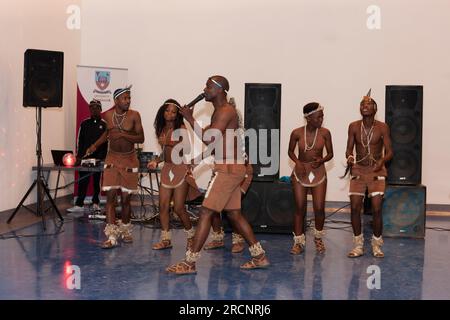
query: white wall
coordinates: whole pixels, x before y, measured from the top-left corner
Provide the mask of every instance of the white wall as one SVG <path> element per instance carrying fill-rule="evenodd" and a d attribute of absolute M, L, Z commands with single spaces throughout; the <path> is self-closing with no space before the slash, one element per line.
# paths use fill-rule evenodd
<path fill-rule="evenodd" d="M 76 66 L 79 62 L 81 36 L 79 30 L 69 30 L 66 26 L 66 21 L 69 16 L 66 12 L 68 5 L 80 5 L 81 0 L 43 0 L 37 1 L 9 0 L 0 2 L 0 30 L 2 30 L 2 48 L 0 52 L 0 108 L 2 112 L 0 119 L 0 211 L 12 208 L 16 206 L 35 178 L 35 174 L 31 172 L 31 167 L 36 164 L 36 133 L 35 108 L 22 108 L 24 51 L 29 48 L 64 51 L 64 99 L 62 108 L 44 109 L 42 113 L 42 146 L 44 162 L 51 162 L 50 149 L 69 148 L 74 148 L 76 93 Z M 36 189 L 28 198 L 26 203 L 36 202 Z M 51 176 L 50 187 L 54 187 L 55 178 Z M 74 178 L 68 177 L 67 182 Z"/>
<path fill-rule="evenodd" d="M 378 119 L 384 121 L 385 85 L 424 85 L 423 183 L 428 187 L 428 203 L 450 203 L 450 173 L 441 164 L 450 162 L 450 135 L 444 132 L 448 122 L 450 97 L 446 93 L 450 87 L 450 43 L 447 38 L 450 27 L 450 2 L 445 0 L 429 2 L 421 0 L 406 1 L 321 0 L 309 1 L 287 0 L 237 0 L 219 1 L 203 0 L 129 1 L 125 6 L 122 1 L 83 1 L 83 16 L 81 62 L 87 65 L 101 65 L 130 68 L 129 78 L 133 85 L 133 105 L 141 112 L 146 130 L 146 150 L 156 150 L 156 142 L 152 131 L 152 123 L 156 111 L 164 99 L 173 97 L 185 103 L 201 91 L 208 76 L 218 73 L 226 76 L 231 84 L 230 95 L 235 96 L 242 111 L 244 102 L 244 82 L 282 82 L 281 175 L 289 175 L 292 168 L 287 156 L 288 139 L 291 130 L 303 124 L 300 109 L 307 102 L 318 101 L 325 105 L 325 125 L 332 131 L 336 159 L 329 164 L 329 179 L 327 199 L 347 201 L 347 184 L 337 177 L 343 173 L 344 154 L 348 123 L 360 117 L 358 103 L 369 87 L 380 106 Z M 369 30 L 366 25 L 368 5 L 377 4 L 381 9 L 381 30 Z M 198 109 L 205 108 L 206 104 L 200 104 Z M 211 112 L 210 105 L 205 113 Z"/>

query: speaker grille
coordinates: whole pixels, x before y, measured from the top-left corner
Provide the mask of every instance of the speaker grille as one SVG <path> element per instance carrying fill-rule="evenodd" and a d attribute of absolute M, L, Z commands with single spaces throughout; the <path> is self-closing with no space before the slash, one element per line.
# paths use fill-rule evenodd
<path fill-rule="evenodd" d="M 383 215 L 383 235 L 387 237 L 402 237 L 423 238 L 425 235 L 425 223 L 426 201 L 426 188 L 421 185 L 416 186 L 387 186 L 384 198 L 382 211 Z"/>
<path fill-rule="evenodd" d="M 277 92 L 279 89 L 270 85 L 262 84 L 255 84 L 253 85 L 249 85 L 249 97 L 251 106 L 255 109 L 249 111 L 259 110 L 258 112 L 262 111 L 263 112 L 273 112 L 277 113 L 278 109 L 276 105 L 278 96 Z"/>
<path fill-rule="evenodd" d="M 402 111 L 400 110 L 414 111 L 416 108 L 418 100 L 418 94 L 417 89 L 399 88 L 392 88 L 394 89 L 391 94 L 390 104 L 392 105 L 394 111 Z"/>
<path fill-rule="evenodd" d="M 63 95 L 63 52 L 29 49 L 25 51 L 24 60 L 24 79 L 23 102 L 23 107 L 61 107 Z"/>
<path fill-rule="evenodd" d="M 388 166 L 388 183 L 393 184 L 415 185 L 421 183 L 422 143 L 422 124 L 423 102 L 423 86 L 386 86 L 386 122 L 390 128 L 392 145 L 394 156 Z"/>
<path fill-rule="evenodd" d="M 419 131 L 417 125 L 417 120 L 410 117 L 400 117 L 392 119 L 391 127 L 392 127 L 391 131 L 391 135 L 394 143 L 400 144 L 415 145 L 417 148 L 418 137 Z"/>
<path fill-rule="evenodd" d="M 418 166 L 420 161 L 416 158 L 416 153 L 409 149 L 403 149 L 397 148 L 393 159 L 391 163 L 390 168 L 391 172 L 395 172 L 395 176 L 397 180 L 402 181 L 409 181 L 411 176 L 413 177 L 419 169 Z"/>
<path fill-rule="evenodd" d="M 243 200 L 242 207 L 242 211 L 244 216 L 252 227 L 255 232 L 274 233 L 291 233 L 293 229 L 293 220 L 295 212 L 295 202 L 291 185 L 285 183 L 273 182 L 253 181 Z"/>
<path fill-rule="evenodd" d="M 264 185 L 252 183 L 251 187 L 248 190 L 242 203 L 242 210 L 248 222 L 252 225 L 256 225 L 260 216 L 261 209 L 264 205 L 265 191 Z"/>
<path fill-rule="evenodd" d="M 257 151 L 258 149 L 257 162 L 253 166 L 254 181 L 274 181 L 279 179 L 279 167 L 276 168 L 276 173 L 272 175 L 261 175 L 261 169 L 269 167 L 274 164 L 262 164 L 261 160 L 259 156 L 259 151 L 267 150 L 267 155 L 272 158 L 276 158 L 277 163 L 279 163 L 279 150 L 271 150 L 271 145 L 272 141 L 271 134 L 271 130 L 280 130 L 281 92 L 281 84 L 246 83 L 245 86 L 245 129 L 255 129 L 258 140 Z M 261 139 L 259 130 L 267 129 L 267 139 Z M 249 152 L 249 142 L 246 140 L 246 148 L 248 154 Z M 279 148 L 280 141 L 274 141 Z M 263 140 L 265 145 L 260 145 Z"/>
<path fill-rule="evenodd" d="M 282 186 L 273 190 L 267 195 L 266 200 L 266 205 L 267 215 L 269 219 L 273 221 L 276 226 L 292 226 L 293 222 L 293 218 L 294 214 L 293 208 L 293 193 L 290 185 L 283 186 Z"/>

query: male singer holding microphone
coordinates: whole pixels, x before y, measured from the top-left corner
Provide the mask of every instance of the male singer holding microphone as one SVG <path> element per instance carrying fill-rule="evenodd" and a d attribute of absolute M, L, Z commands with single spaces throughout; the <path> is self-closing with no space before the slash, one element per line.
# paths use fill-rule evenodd
<path fill-rule="evenodd" d="M 207 128 L 198 130 L 200 127 L 193 117 L 193 109 L 187 106 L 181 107 L 180 112 L 189 123 L 202 141 L 207 145 L 213 143 L 223 147 L 215 149 L 215 163 L 213 171 L 214 174 L 209 184 L 200 212 L 200 216 L 192 247 L 187 252 L 184 260 L 167 268 L 168 273 L 185 274 L 196 273 L 196 262 L 200 256 L 200 252 L 208 236 L 212 221 L 212 216 L 218 214 L 224 210 L 230 221 L 239 233 L 244 237 L 248 244 L 252 259 L 240 267 L 244 269 L 251 269 L 268 267 L 269 262 L 261 245 L 256 239 L 250 226 L 241 214 L 241 193 L 240 188 L 241 182 L 245 179 L 246 167 L 244 159 L 234 139 L 227 139 L 227 135 L 232 135 L 238 128 L 238 115 L 235 107 L 227 101 L 227 93 L 230 85 L 225 77 L 216 75 L 211 77 L 207 80 L 204 95 L 205 100 L 213 103 L 214 112 L 211 118 L 211 123 Z M 212 138 L 205 137 L 205 133 L 209 134 Z M 209 130 L 214 130 L 220 134 L 216 134 Z"/>

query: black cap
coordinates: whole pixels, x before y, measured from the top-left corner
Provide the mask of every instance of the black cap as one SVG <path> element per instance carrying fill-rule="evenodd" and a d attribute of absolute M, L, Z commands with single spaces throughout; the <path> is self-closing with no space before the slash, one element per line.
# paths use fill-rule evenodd
<path fill-rule="evenodd" d="M 101 101 L 96 99 L 92 99 L 89 104 L 89 106 L 99 106 L 101 109 L 102 107 Z"/>

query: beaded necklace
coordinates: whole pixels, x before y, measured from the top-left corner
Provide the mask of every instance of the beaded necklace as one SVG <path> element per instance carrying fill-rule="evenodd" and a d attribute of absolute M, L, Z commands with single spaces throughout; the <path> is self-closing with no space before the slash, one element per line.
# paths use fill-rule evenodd
<path fill-rule="evenodd" d="M 364 148 L 367 149 L 367 154 L 361 159 L 357 161 L 356 162 L 356 163 L 361 162 L 366 159 L 369 158 L 369 160 L 374 160 L 374 159 L 371 154 L 370 145 L 370 143 L 372 139 L 374 131 L 374 122 L 369 130 L 367 131 L 363 123 L 363 121 L 361 121 L 361 143 Z M 364 135 L 365 137 L 366 144 L 364 141 Z"/>
<path fill-rule="evenodd" d="M 304 152 L 309 151 L 313 149 L 316 142 L 317 137 L 319 128 L 316 128 L 314 138 L 311 146 L 308 146 L 307 142 L 306 131 L 306 124 L 304 127 L 304 145 L 305 143 Z"/>
<path fill-rule="evenodd" d="M 119 130 L 123 130 L 122 125 L 126 117 L 127 113 L 128 112 L 126 112 L 121 115 L 117 114 L 115 110 L 114 109 L 113 116 L 113 123 L 117 128 L 118 126 Z"/>

